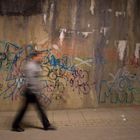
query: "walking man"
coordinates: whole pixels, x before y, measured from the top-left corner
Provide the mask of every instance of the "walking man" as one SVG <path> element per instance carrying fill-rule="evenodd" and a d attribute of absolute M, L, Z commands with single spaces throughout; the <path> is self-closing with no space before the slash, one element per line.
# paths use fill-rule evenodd
<path fill-rule="evenodd" d="M 15 131 L 19 132 L 24 131 L 20 124 L 26 111 L 29 104 L 33 104 L 37 106 L 36 107 L 38 111 L 41 121 L 43 125 L 44 130 L 55 130 L 55 127 L 52 126 L 49 121 L 45 112 L 41 106 L 40 102 L 39 101 L 37 96 L 39 95 L 40 91 L 40 83 L 39 78 L 38 80 L 41 70 L 40 62 L 42 61 L 42 54 L 37 52 L 33 52 L 35 53 L 32 53 L 31 60 L 26 63 L 24 72 L 26 81 L 25 92 L 24 90 L 25 99 L 24 103 L 20 109 L 12 125 L 12 130 Z"/>

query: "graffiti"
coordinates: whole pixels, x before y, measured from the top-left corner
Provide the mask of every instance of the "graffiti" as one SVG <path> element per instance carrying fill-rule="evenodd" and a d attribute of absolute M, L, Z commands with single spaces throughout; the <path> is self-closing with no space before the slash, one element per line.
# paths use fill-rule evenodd
<path fill-rule="evenodd" d="M 102 103 L 108 102 L 107 101 L 107 100 L 111 103 L 133 103 L 135 100 L 134 95 L 135 95 L 137 90 L 134 86 L 134 82 L 136 82 L 140 83 L 140 81 L 137 77 L 136 74 L 131 74 L 127 71 L 125 67 L 124 68 L 117 70 L 119 71 L 115 74 L 117 75 L 110 74 L 110 76 L 111 76 L 113 80 L 110 81 L 102 80 L 101 88 L 105 91 L 103 93 L 101 89 L 101 92 L 99 98 L 99 102 Z"/>
<path fill-rule="evenodd" d="M 7 70 L 11 68 L 12 67 L 12 63 L 13 65 L 16 61 L 17 59 L 17 55 L 16 57 L 15 54 L 18 50 L 19 48 L 20 47 L 16 45 L 8 42 L 0 42 L 0 50 L 1 48 L 0 57 L 0 71 L 2 69 Z"/>
<path fill-rule="evenodd" d="M 129 64 L 130 65 L 131 65 L 135 68 L 139 68 L 140 64 L 140 63 L 139 59 L 134 56 L 131 58 L 130 57 Z"/>
<path fill-rule="evenodd" d="M 93 59 L 89 59 L 84 61 L 84 60 L 81 59 L 76 57 L 75 60 L 77 60 L 81 62 L 75 66 L 78 66 L 83 64 L 87 64 L 86 65 L 91 67 L 93 65 L 89 64 L 89 62 L 93 62 Z"/>
<path fill-rule="evenodd" d="M 80 93 L 84 94 L 88 94 L 90 89 L 90 87 L 88 81 L 89 79 L 88 72 L 83 70 L 77 69 L 76 71 L 76 69 L 73 65 L 71 66 L 69 62 L 68 57 L 64 56 L 60 59 L 56 59 L 54 56 L 46 59 L 49 59 L 44 63 L 42 65 L 43 72 L 42 77 L 46 77 L 44 78 L 48 80 L 45 80 L 44 83 L 43 89 L 45 89 L 47 93 L 49 93 L 51 94 L 51 98 L 58 99 L 62 99 L 64 102 L 65 100 L 66 93 L 65 92 L 66 88 L 71 87 L 75 93 L 76 90 L 80 95 Z"/>
<path fill-rule="evenodd" d="M 83 70 L 79 69 L 81 70 L 77 70 L 71 75 L 73 75 L 69 82 L 70 82 L 71 88 L 72 86 L 74 91 L 74 89 L 78 89 L 79 94 L 80 93 L 84 93 L 85 94 L 89 93 L 90 88 L 88 83 L 89 77 L 88 72 L 84 70 Z"/>
<path fill-rule="evenodd" d="M 70 64 L 69 59 L 67 56 L 63 55 L 61 59 L 57 59 L 53 54 L 48 53 L 48 55 L 44 57 L 43 64 L 49 64 L 49 65 L 54 67 L 52 68 L 58 67 L 62 69 L 69 70 L 70 71 L 74 71 L 74 66 Z"/>
<path fill-rule="evenodd" d="M 59 58 L 56 57 L 53 53 L 52 49 L 46 49 L 41 52 L 45 54 L 41 63 L 42 71 L 40 78 L 40 82 L 42 82 L 42 86 L 40 90 L 42 91 L 38 96 L 41 101 L 45 104 L 49 104 L 50 103 L 52 99 L 61 100 L 65 101 L 66 91 L 67 88 L 72 88 L 72 91 L 76 93 L 83 94 L 88 94 L 90 90 L 89 77 L 89 71 L 84 70 L 81 66 L 81 69 L 79 66 L 83 64 L 90 65 L 91 60 L 85 60 L 83 61 L 82 59 L 78 58 L 79 64 L 72 63 L 71 59 L 67 55 L 63 55 Z M 0 96 L 4 99 L 10 99 L 15 100 L 19 98 L 19 97 L 23 95 L 22 91 L 23 92 L 25 81 L 23 70 L 24 64 L 25 64 L 27 59 L 31 54 L 34 49 L 34 45 L 28 45 L 25 47 L 21 47 L 12 43 L 1 41 L 0 44 L 0 77 L 3 82 L 4 83 L 0 83 Z"/>

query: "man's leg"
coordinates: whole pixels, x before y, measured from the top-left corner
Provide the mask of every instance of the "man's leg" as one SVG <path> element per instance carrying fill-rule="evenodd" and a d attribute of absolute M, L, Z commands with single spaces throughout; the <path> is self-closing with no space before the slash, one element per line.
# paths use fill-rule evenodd
<path fill-rule="evenodd" d="M 43 122 L 44 130 L 57 130 L 55 129 L 57 128 L 52 125 L 50 123 L 48 119 L 46 114 L 45 113 L 45 112 L 41 106 L 41 105 L 38 100 L 36 96 L 36 105 L 39 112 L 39 114 L 41 118 L 42 124 Z"/>
<path fill-rule="evenodd" d="M 36 96 L 35 100 L 36 106 L 38 110 L 41 120 L 43 124 L 44 128 L 46 128 L 50 126 L 50 123 L 45 112 L 41 106 L 41 105 L 38 100 Z"/>
<path fill-rule="evenodd" d="M 12 125 L 12 130 L 17 131 L 23 131 L 25 130 L 20 127 L 20 122 L 21 122 L 26 110 L 27 110 L 28 105 L 29 103 L 27 99 L 26 100 L 25 102 L 19 111 L 16 117 L 15 118 L 15 119 Z"/>

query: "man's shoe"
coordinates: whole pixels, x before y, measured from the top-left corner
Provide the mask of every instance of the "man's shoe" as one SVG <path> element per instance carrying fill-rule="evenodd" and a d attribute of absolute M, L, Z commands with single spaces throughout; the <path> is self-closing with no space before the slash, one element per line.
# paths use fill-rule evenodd
<path fill-rule="evenodd" d="M 44 127 L 44 130 L 56 130 L 56 127 L 52 125 L 48 125 L 50 126 Z"/>
<path fill-rule="evenodd" d="M 23 128 L 19 127 L 15 128 L 12 128 L 12 131 L 21 132 L 25 131 L 24 130 Z"/>

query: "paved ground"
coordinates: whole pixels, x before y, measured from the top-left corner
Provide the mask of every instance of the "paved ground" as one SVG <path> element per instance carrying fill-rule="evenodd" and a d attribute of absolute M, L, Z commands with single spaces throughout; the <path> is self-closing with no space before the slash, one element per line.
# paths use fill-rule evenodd
<path fill-rule="evenodd" d="M 23 125 L 25 129 L 25 131 L 20 133 L 16 132 L 10 131 L 10 126 L 16 112 L 0 112 L 0 140 L 29 140 L 27 139 L 34 140 L 57 140 L 55 139 L 62 140 L 140 140 L 140 107 L 138 106 L 132 107 L 123 107 L 101 108 L 92 109 L 70 110 L 48 111 L 48 116 L 50 121 L 56 126 L 57 126 L 57 130 L 55 131 L 47 131 L 41 130 L 42 126 L 35 111 L 28 111 L 25 117 Z"/>

